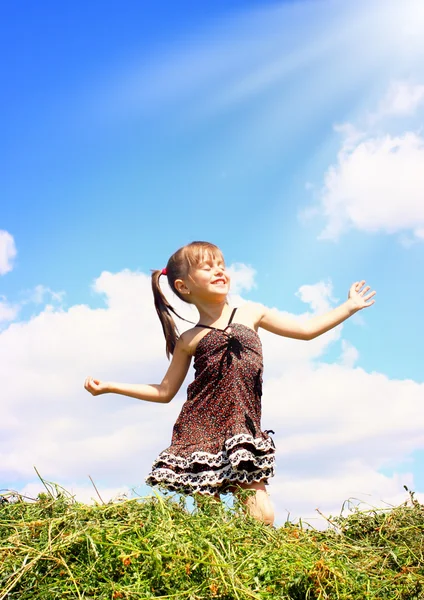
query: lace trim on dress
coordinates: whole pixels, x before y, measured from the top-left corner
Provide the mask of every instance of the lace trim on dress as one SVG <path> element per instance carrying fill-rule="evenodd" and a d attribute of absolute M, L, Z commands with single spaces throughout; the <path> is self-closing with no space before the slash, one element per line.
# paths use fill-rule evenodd
<path fill-rule="evenodd" d="M 252 472 L 234 471 L 232 465 L 228 465 L 217 471 L 210 471 L 197 474 L 193 473 L 186 473 L 178 474 L 166 468 L 156 469 L 154 475 L 151 474 L 145 481 L 149 485 L 163 484 L 167 490 L 192 493 L 200 492 L 213 495 L 220 491 L 219 490 L 232 482 L 243 483 L 249 483 L 261 481 L 274 475 L 274 456 L 270 456 L 268 465 Z"/>
<path fill-rule="evenodd" d="M 255 438 L 251 435 L 242 433 L 234 436 L 224 442 L 226 449 L 216 454 L 205 452 L 196 451 L 186 458 L 163 451 L 154 463 L 151 472 L 145 481 L 148 485 L 162 485 L 169 490 L 190 493 L 200 492 L 214 494 L 223 489 L 232 482 L 243 483 L 249 483 L 261 481 L 274 475 L 275 457 L 274 444 L 272 439 Z M 235 448 L 237 444 L 250 444 L 256 450 L 262 451 L 260 456 L 245 447 Z M 211 468 L 200 472 L 192 472 L 196 465 L 203 464 Z M 174 468 L 180 468 L 186 472 L 175 473 Z"/>
<path fill-rule="evenodd" d="M 209 453 L 204 451 L 195 451 L 187 458 L 182 457 L 165 451 L 161 452 L 157 459 L 153 462 L 153 467 L 159 463 L 165 462 L 171 465 L 186 469 L 188 469 L 193 463 L 206 464 L 212 467 L 214 466 L 218 467 L 228 462 L 229 457 L 228 452 L 233 449 L 236 445 L 245 444 L 250 444 L 254 446 L 256 450 L 267 452 L 274 448 L 274 444 L 272 438 L 265 439 L 261 438 L 253 438 L 252 434 L 236 434 L 224 442 L 225 450 L 221 451 L 216 454 Z M 247 459 L 254 461 L 257 457 L 252 453 L 244 449 L 251 457 Z M 233 456 L 238 454 L 241 451 L 237 451 Z"/>
<path fill-rule="evenodd" d="M 211 467 L 220 467 L 229 463 L 236 468 L 241 461 L 249 461 L 255 466 L 259 467 L 267 463 L 271 455 L 257 456 L 250 451 L 244 448 L 241 448 L 228 455 L 213 459 L 213 455 L 198 457 L 194 456 L 199 453 L 194 453 L 190 459 L 184 459 L 181 457 L 176 457 L 163 451 L 152 467 L 160 463 L 164 463 L 170 466 L 183 468 L 187 470 L 196 463 L 199 464 L 204 464 Z"/>

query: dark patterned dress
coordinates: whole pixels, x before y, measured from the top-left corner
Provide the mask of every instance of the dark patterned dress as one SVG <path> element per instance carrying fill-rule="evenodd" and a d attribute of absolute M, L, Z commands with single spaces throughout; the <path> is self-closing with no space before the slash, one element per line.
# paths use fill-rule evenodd
<path fill-rule="evenodd" d="M 237 309 L 233 309 L 228 326 L 223 330 L 207 326 L 210 330 L 199 342 L 194 355 L 195 380 L 187 387 L 187 399 L 173 428 L 171 445 L 160 453 L 145 481 L 149 485 L 160 485 L 170 490 L 190 494 L 198 492 L 209 494 L 225 493 L 229 487 L 238 483 L 265 482 L 274 475 L 275 455 L 275 445 L 268 432 L 275 433 L 271 430 L 261 431 L 261 407 L 263 362 L 261 341 L 256 331 L 240 323 L 231 323 Z"/>

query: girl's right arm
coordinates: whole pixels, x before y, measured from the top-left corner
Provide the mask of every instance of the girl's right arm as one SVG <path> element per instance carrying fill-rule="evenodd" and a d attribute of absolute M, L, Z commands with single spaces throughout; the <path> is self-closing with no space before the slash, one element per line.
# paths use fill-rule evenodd
<path fill-rule="evenodd" d="M 159 385 L 155 384 L 148 385 L 144 384 L 130 384 L 111 382 L 102 382 L 91 377 L 87 377 L 84 385 L 85 389 L 93 395 L 108 393 L 116 393 L 151 402 L 166 403 L 170 402 L 177 393 L 181 386 L 187 374 L 191 361 L 191 357 L 185 345 L 180 338 L 176 344 L 171 363 L 162 381 Z"/>

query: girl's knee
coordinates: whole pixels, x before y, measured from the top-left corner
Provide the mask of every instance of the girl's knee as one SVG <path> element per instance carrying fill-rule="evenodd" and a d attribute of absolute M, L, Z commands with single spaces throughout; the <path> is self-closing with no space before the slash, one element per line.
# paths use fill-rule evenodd
<path fill-rule="evenodd" d="M 265 524 L 269 525 L 273 525 L 275 517 L 273 505 L 266 490 L 258 490 L 256 493 L 256 499 L 259 510 L 260 511 L 261 519 Z"/>
<path fill-rule="evenodd" d="M 250 484 L 239 484 L 236 488 L 232 489 L 237 496 L 240 489 L 256 491 L 254 495 L 245 497 L 242 501 L 251 516 L 261 521 L 265 524 L 273 526 L 275 517 L 274 508 L 265 487 L 265 483 L 263 482 L 254 482 Z"/>
<path fill-rule="evenodd" d="M 274 526 L 275 514 L 274 509 L 270 501 L 269 501 L 268 505 L 264 511 L 263 514 L 263 520 L 266 525 Z"/>

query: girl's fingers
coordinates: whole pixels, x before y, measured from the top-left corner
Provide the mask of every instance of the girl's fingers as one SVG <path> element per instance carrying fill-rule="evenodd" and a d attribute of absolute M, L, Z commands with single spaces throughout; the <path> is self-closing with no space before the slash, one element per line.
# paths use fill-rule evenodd
<path fill-rule="evenodd" d="M 99 385 L 100 381 L 96 380 L 89 376 L 85 380 L 84 384 L 84 388 L 91 393 L 95 392 L 98 385 Z"/>
<path fill-rule="evenodd" d="M 102 383 L 101 380 L 94 379 L 91 377 L 87 377 L 85 380 L 84 384 L 84 388 L 92 394 L 92 395 L 96 395 L 104 393 L 104 389 L 103 391 L 101 387 Z"/>

